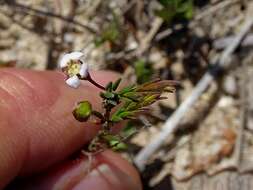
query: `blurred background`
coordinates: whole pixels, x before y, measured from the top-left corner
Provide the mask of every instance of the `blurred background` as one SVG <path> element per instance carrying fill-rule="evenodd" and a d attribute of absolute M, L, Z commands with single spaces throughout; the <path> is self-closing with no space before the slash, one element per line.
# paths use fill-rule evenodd
<path fill-rule="evenodd" d="M 122 155 L 139 168 L 145 190 L 210 190 L 214 189 L 227 190 L 248 190 L 253 189 L 252 171 L 253 171 L 253 29 L 253 0 L 71 0 L 0 0 L 0 67 L 8 67 L 27 68 L 37 70 L 54 70 L 58 68 L 59 57 L 64 53 L 72 51 L 85 51 L 87 61 L 93 70 L 104 69 L 111 70 L 121 73 L 122 77 L 130 83 L 142 83 L 157 78 L 181 81 L 176 93 L 166 95 L 168 98 L 153 106 L 152 111 L 145 116 L 141 116 L 140 120 L 127 123 L 128 129 L 140 131 L 129 139 L 129 150 Z M 145 124 L 145 130 L 140 129 Z"/>

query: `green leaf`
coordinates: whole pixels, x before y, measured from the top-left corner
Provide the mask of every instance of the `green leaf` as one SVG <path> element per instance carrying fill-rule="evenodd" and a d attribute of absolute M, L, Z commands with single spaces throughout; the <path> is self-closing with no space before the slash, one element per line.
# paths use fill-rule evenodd
<path fill-rule="evenodd" d="M 136 85 L 132 85 L 125 87 L 117 93 L 120 95 L 124 95 L 126 93 L 134 91 L 136 87 Z"/>
<path fill-rule="evenodd" d="M 113 83 L 112 88 L 114 91 L 117 89 L 122 79 L 120 78 L 115 82 Z"/>
<path fill-rule="evenodd" d="M 150 80 L 153 74 L 153 70 L 151 64 L 148 63 L 143 60 L 139 60 L 135 62 L 134 63 L 134 67 L 137 78 L 137 82 L 140 84 L 144 83 Z"/>
<path fill-rule="evenodd" d="M 150 94 L 152 95 L 148 95 L 143 98 L 143 102 L 145 103 L 149 103 L 154 101 L 155 100 L 159 97 L 161 96 L 158 94 Z"/>
<path fill-rule="evenodd" d="M 100 93 L 100 96 L 103 98 L 107 99 L 111 99 L 115 97 L 115 94 L 111 92 L 107 91 L 105 92 Z"/>
<path fill-rule="evenodd" d="M 126 144 L 122 142 L 121 142 L 117 144 L 112 147 L 112 150 L 117 151 L 122 151 L 127 150 L 128 147 L 127 144 Z"/>
<path fill-rule="evenodd" d="M 81 122 L 84 122 L 88 120 L 92 112 L 92 107 L 90 103 L 91 102 L 85 101 L 81 101 L 83 102 L 79 102 L 77 106 L 73 111 L 74 112 L 72 112 L 74 116 L 76 119 L 77 120 Z"/>
<path fill-rule="evenodd" d="M 115 94 L 110 92 L 105 92 L 104 95 L 106 98 L 110 99 L 115 97 Z"/>
<path fill-rule="evenodd" d="M 170 22 L 174 19 L 186 19 L 188 20 L 192 18 L 193 16 L 194 7 L 193 0 L 159 0 L 160 4 L 164 7 L 162 9 L 158 10 L 155 11 L 155 14 L 160 17 L 164 20 L 168 22 Z"/>
<path fill-rule="evenodd" d="M 138 103 L 136 102 L 130 102 L 125 106 L 126 110 L 134 110 L 138 109 Z M 139 101 L 139 103 L 140 103 L 140 102 Z"/>
<path fill-rule="evenodd" d="M 113 122 L 117 122 L 121 121 L 125 119 L 131 119 L 135 118 L 136 115 L 147 111 L 147 106 L 148 106 L 161 99 L 161 94 L 166 91 L 166 89 L 170 88 L 170 92 L 174 90 L 176 85 L 178 85 L 178 82 L 174 81 L 157 79 L 152 81 L 144 83 L 145 84 L 139 85 L 134 85 L 123 88 L 117 95 L 117 97 L 119 97 L 121 102 L 125 103 L 113 113 L 110 119 Z"/>
<path fill-rule="evenodd" d="M 122 118 L 115 114 L 112 115 L 110 120 L 113 122 L 119 122 L 123 120 Z"/>
<path fill-rule="evenodd" d="M 109 25 L 102 34 L 102 38 L 106 40 L 105 41 L 115 42 L 119 37 L 120 35 L 117 24 L 114 22 L 110 23 Z"/>
<path fill-rule="evenodd" d="M 174 87 L 179 85 L 179 82 L 170 80 L 164 80 L 156 79 L 158 80 L 154 80 L 143 84 L 138 86 L 136 89 L 137 92 L 149 92 L 147 91 L 156 92 L 162 92 L 166 89 L 169 88 L 174 89 L 176 88 Z"/>
<path fill-rule="evenodd" d="M 128 122 L 124 128 L 122 129 L 120 133 L 121 133 L 121 136 L 125 137 L 129 137 L 135 133 L 137 132 L 137 128 L 134 126 L 132 122 Z"/>
<path fill-rule="evenodd" d="M 128 107 L 130 106 L 126 107 L 122 107 L 120 108 L 112 115 L 110 120 L 113 122 L 118 122 L 124 120 L 122 119 L 127 119 L 134 118 L 132 117 L 136 114 L 136 110 L 135 109 L 131 110 L 130 108 L 128 111 Z"/>
<path fill-rule="evenodd" d="M 125 112 L 121 112 L 118 116 L 124 119 L 124 118 L 128 118 L 128 117 L 133 115 L 134 114 L 130 111 L 123 111 Z"/>
<path fill-rule="evenodd" d="M 114 106 L 117 106 L 118 104 L 116 101 L 112 100 L 107 100 L 107 104 L 108 103 Z"/>
<path fill-rule="evenodd" d="M 99 36 L 95 38 L 94 41 L 95 47 L 98 47 L 102 45 L 105 41 L 106 40 L 101 37 Z"/>
<path fill-rule="evenodd" d="M 102 137 L 106 142 L 108 145 L 112 147 L 113 146 L 119 143 L 120 141 L 120 140 L 117 136 L 108 134 L 107 135 L 103 135 Z"/>
<path fill-rule="evenodd" d="M 135 102 L 138 102 L 138 100 L 140 97 L 140 95 L 136 92 L 128 92 L 124 93 L 124 96 L 123 97 L 127 98 Z"/>
<path fill-rule="evenodd" d="M 170 11 L 167 9 L 164 8 L 160 10 L 156 10 L 155 13 L 156 15 L 160 17 L 167 22 L 171 22 L 171 20 L 175 17 L 176 13 L 175 11 Z"/>
<path fill-rule="evenodd" d="M 172 0 L 159 0 L 159 3 L 165 7 L 169 5 L 171 1 Z"/>
<path fill-rule="evenodd" d="M 119 151 L 126 150 L 127 149 L 127 145 L 121 141 L 120 137 L 115 135 L 107 134 L 108 135 L 103 135 L 102 137 L 106 142 L 110 148 L 113 148 L 111 149 L 115 151 Z"/>
<path fill-rule="evenodd" d="M 106 85 L 105 89 L 108 91 L 112 91 L 113 85 L 113 84 L 114 83 L 110 82 Z"/>

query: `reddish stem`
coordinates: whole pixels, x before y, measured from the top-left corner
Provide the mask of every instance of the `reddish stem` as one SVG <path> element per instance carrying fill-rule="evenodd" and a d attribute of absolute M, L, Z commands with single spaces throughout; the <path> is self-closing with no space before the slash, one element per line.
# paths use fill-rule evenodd
<path fill-rule="evenodd" d="M 87 80 L 95 86 L 103 90 L 106 90 L 105 87 L 99 84 L 91 78 L 90 74 L 88 74 L 87 78 L 86 76 L 86 80 Z"/>

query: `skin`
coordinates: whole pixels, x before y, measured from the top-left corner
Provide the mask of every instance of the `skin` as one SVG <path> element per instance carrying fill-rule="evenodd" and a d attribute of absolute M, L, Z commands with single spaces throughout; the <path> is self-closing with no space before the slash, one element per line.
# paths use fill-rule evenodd
<path fill-rule="evenodd" d="M 135 169 L 126 161 L 117 154 L 110 151 L 106 151 L 95 156 L 91 165 L 86 156 L 69 157 L 89 141 L 96 133 L 99 127 L 89 123 L 81 123 L 75 120 L 71 113 L 76 102 L 86 99 L 92 102 L 93 108 L 97 110 L 101 110 L 101 100 L 98 95 L 99 90 L 88 83 L 84 81 L 79 89 L 73 89 L 67 86 L 64 81 L 64 75 L 59 72 L 40 72 L 17 69 L 0 69 L 0 190 L 9 184 L 8 189 L 14 189 L 18 185 L 19 189 L 83 189 L 103 190 L 126 189 L 141 189 L 139 177 Z M 101 71 L 90 74 L 98 83 L 105 85 L 107 82 L 116 80 L 118 76 L 114 73 Z M 92 172 L 87 172 L 89 168 Z"/>

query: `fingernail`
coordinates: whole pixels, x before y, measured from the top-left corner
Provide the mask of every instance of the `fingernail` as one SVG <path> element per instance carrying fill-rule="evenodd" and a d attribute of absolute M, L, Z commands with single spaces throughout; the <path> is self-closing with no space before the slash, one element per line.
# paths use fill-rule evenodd
<path fill-rule="evenodd" d="M 107 165 L 108 164 L 101 164 L 96 168 L 91 171 L 86 177 L 77 184 L 74 186 L 73 190 L 81 190 L 90 189 L 97 190 L 95 189 L 104 190 L 119 190 L 117 189 L 124 190 L 130 190 L 128 189 L 134 190 L 138 190 L 140 189 L 133 179 L 129 176 L 115 167 Z"/>

